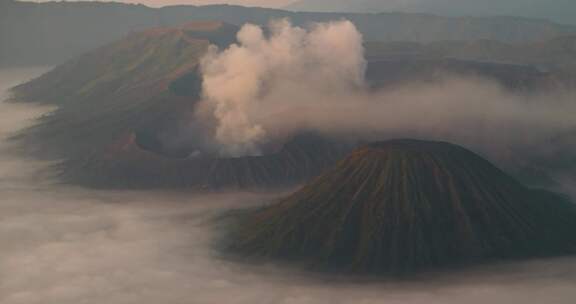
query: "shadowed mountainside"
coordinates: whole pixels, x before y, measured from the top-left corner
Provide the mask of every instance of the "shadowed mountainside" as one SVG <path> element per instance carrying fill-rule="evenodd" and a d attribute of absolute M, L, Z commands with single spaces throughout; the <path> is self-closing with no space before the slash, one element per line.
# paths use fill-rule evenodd
<path fill-rule="evenodd" d="M 43 76 L 13 88 L 12 92 L 17 100 L 44 103 L 61 104 L 83 100 L 87 102 L 94 96 L 101 98 L 107 94 L 115 93 L 162 80 L 181 95 L 190 94 L 198 96 L 200 82 L 192 72 L 209 44 L 225 47 L 234 42 L 238 27 L 220 22 L 207 21 L 188 23 L 182 26 L 157 28 L 131 34 L 103 47 L 97 48 L 62 64 Z M 509 88 L 530 89 L 543 88 L 562 84 L 570 88 L 576 78 L 576 40 L 571 35 L 531 44 L 512 44 L 489 40 L 469 41 L 441 41 L 430 43 L 402 42 L 369 42 L 365 44 L 368 63 L 367 79 L 373 86 L 378 87 L 410 81 L 420 81 L 433 80 L 443 73 L 483 77 L 494 80 Z"/>
<path fill-rule="evenodd" d="M 532 43 L 523 43 L 513 44 L 490 40 L 464 41 L 440 41 L 428 43 L 406 42 L 367 42 L 366 47 L 366 57 L 372 64 L 368 66 L 367 78 L 376 81 L 371 85 L 380 86 L 393 84 L 405 81 L 431 81 L 446 73 L 461 76 L 478 76 L 494 80 L 508 88 L 532 91 L 544 89 L 572 89 L 576 84 L 576 36 L 563 36 L 548 40 Z"/>
<path fill-rule="evenodd" d="M 290 158 L 293 153 L 308 156 L 295 158 L 302 162 L 291 161 L 290 169 L 283 160 L 273 166 L 268 158 L 251 158 L 249 162 L 231 161 L 217 163 L 256 164 L 263 160 L 265 169 L 237 164 L 238 171 L 231 176 L 248 176 L 247 169 L 258 173 L 245 179 L 259 182 L 239 184 L 231 181 L 219 171 L 206 181 L 190 173 L 181 173 L 183 167 L 196 167 L 200 171 L 207 171 L 205 162 L 192 159 L 207 141 L 210 134 L 194 123 L 193 113 L 201 92 L 201 77 L 198 70 L 198 63 L 210 44 L 225 46 L 234 41 L 237 27 L 219 22 L 194 22 L 178 27 L 153 29 L 128 35 L 124 38 L 71 60 L 38 78 L 13 88 L 14 101 L 44 103 L 58 105 L 58 109 L 42 117 L 37 123 L 16 137 L 27 152 L 39 157 L 64 161 L 57 172 L 67 181 L 102 187 L 138 187 L 163 186 L 207 188 L 240 187 L 260 184 L 273 173 L 278 177 L 268 182 L 282 184 L 302 178 L 301 182 L 317 174 L 348 151 L 348 143 L 337 144 L 327 139 L 317 138 L 320 149 L 312 145 L 308 150 L 299 143 L 287 146 L 306 150 L 302 153 L 289 150 L 282 155 Z M 376 52 L 368 48 L 368 54 L 381 53 L 368 62 L 367 80 L 374 89 L 417 81 L 431 81 L 442 79 L 443 75 L 478 76 L 494 80 L 513 90 L 534 90 L 546 88 L 557 78 L 553 72 L 543 72 L 531 66 L 459 60 L 446 58 L 396 58 L 378 44 Z M 264 156 L 276 155 L 291 138 L 285 138 L 274 143 Z M 161 175 L 154 181 L 143 173 Z M 208 153 L 209 162 L 215 164 L 214 155 Z M 329 144 L 336 150 L 330 153 Z"/>
<path fill-rule="evenodd" d="M 514 42 L 539 41 L 570 33 L 576 33 L 576 26 L 561 25 L 543 20 L 511 17 L 489 17 L 485 18 L 467 17 L 457 18 L 420 14 L 394 13 L 368 14 L 338 13 L 299 13 L 280 10 L 223 5 L 203 6 L 172 6 L 160 8 L 151 8 L 141 5 L 93 2 L 53 2 L 41 3 L 8 1 L 3 3 L 0 12 L 0 65 L 39 64 L 52 64 L 62 62 L 72 57 L 120 38 L 128 33 L 154 27 L 174 26 L 190 21 L 220 20 L 230 24 L 241 25 L 248 22 L 262 25 L 268 23 L 271 19 L 288 18 L 298 25 L 344 19 L 348 19 L 356 25 L 368 41 L 409 41 L 426 42 L 444 40 L 472 40 L 487 39 L 499 41 Z"/>
<path fill-rule="evenodd" d="M 62 161 L 56 171 L 63 181 L 94 187 L 119 188 L 185 188 L 197 190 L 256 189 L 291 186 L 315 176 L 350 150 L 349 145 L 306 133 L 273 144 L 263 156 L 223 159 L 211 154 L 192 155 L 202 147 L 205 134 L 193 121 L 193 112 L 201 91 L 201 78 L 198 72 L 198 63 L 210 44 L 226 46 L 234 40 L 237 29 L 233 26 L 218 22 L 195 22 L 179 27 L 154 29 L 132 34 L 116 42 L 95 50 L 57 67 L 44 75 L 13 89 L 14 100 L 59 105 L 55 111 L 44 116 L 34 125 L 14 137 L 26 152 L 38 157 Z"/>
<path fill-rule="evenodd" d="M 90 51 L 57 67 L 49 72 L 31 81 L 15 87 L 12 91 L 17 99 L 23 101 L 56 104 L 64 104 L 72 101 L 99 104 L 106 103 L 105 99 L 113 99 L 112 95 L 121 94 L 132 91 L 136 88 L 144 88 L 157 85 L 164 89 L 172 85 L 176 95 L 187 95 L 183 90 L 193 91 L 199 84 L 188 87 L 178 84 L 177 80 L 195 71 L 197 64 L 210 44 L 226 46 L 233 42 L 238 29 L 234 26 L 218 22 L 206 22 L 190 22 L 182 26 L 167 28 L 157 28 L 131 34 L 110 44 Z"/>
<path fill-rule="evenodd" d="M 224 32 L 232 40 L 237 29 L 221 23 L 192 23 L 182 27 L 154 29 L 130 35 L 123 39 L 88 53 L 57 67 L 39 78 L 14 88 L 14 100 L 54 104 L 59 106 L 55 111 L 42 117 L 37 124 L 21 133 L 18 137 L 32 153 L 48 158 L 65 159 L 90 154 L 124 140 L 129 135 L 152 126 L 162 131 L 172 127 L 176 128 L 187 121 L 191 115 L 201 87 L 201 80 L 197 70 L 199 61 L 211 42 L 210 38 L 197 38 L 198 33 L 203 37 L 213 32 L 219 40 Z"/>
<path fill-rule="evenodd" d="M 98 188 L 168 188 L 187 189 L 195 191 L 226 191 L 243 190 L 266 191 L 293 187 L 316 176 L 326 168 L 332 165 L 350 150 L 351 145 L 330 140 L 313 134 L 304 133 L 287 140 L 278 151 L 269 151 L 263 155 L 232 158 L 221 158 L 213 156 L 181 158 L 167 157 L 144 150 L 138 144 L 134 135 L 130 134 L 122 141 L 118 141 L 104 150 L 70 158 L 59 164 L 59 176 L 63 182 Z"/>
<path fill-rule="evenodd" d="M 390 58 L 370 62 L 367 68 L 366 76 L 372 87 L 382 88 L 409 83 L 434 82 L 443 79 L 447 76 L 478 78 L 491 80 L 512 91 L 519 92 L 532 92 L 556 89 L 569 89 L 576 85 L 576 72 L 543 71 L 535 66 L 499 63 L 486 61 L 485 62 L 447 58 L 426 59 L 422 58 Z"/>
<path fill-rule="evenodd" d="M 467 0 L 359 0 L 352 1 L 344 0 L 299 0 L 287 6 L 287 9 L 299 11 L 338 12 L 372 12 L 395 11 L 437 14 L 447 16 L 489 16 L 493 15 L 506 16 L 521 16 L 547 19 L 562 23 L 575 24 L 574 13 L 576 11 L 576 3 L 569 0 L 485 0 L 481 1 Z"/>
<path fill-rule="evenodd" d="M 530 190 L 479 156 L 461 147 L 447 143 L 410 140 L 392 140 L 368 145 L 355 150 L 352 154 L 293 194 L 273 205 L 241 214 L 227 242 L 230 249 L 247 257 L 263 257 L 297 262 L 316 269 L 361 273 L 400 273 L 500 259 L 506 259 L 573 254 L 576 250 L 576 207 L 561 196 L 538 190 Z"/>
<path fill-rule="evenodd" d="M 576 71 L 576 36 L 562 36 L 537 42 L 512 44 L 493 40 L 459 41 L 440 41 L 428 43 L 404 42 L 371 42 L 367 44 L 367 57 L 371 60 L 398 58 L 407 58 L 427 60 L 434 60 L 446 58 L 483 62 L 491 62 L 535 66 L 545 70 L 572 72 Z"/>

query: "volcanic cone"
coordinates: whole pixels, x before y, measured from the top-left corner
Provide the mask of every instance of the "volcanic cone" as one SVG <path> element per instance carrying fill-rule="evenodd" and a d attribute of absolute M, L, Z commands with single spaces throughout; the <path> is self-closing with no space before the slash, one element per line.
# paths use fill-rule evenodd
<path fill-rule="evenodd" d="M 245 256 L 273 258 L 302 262 L 316 268 L 359 273 L 403 273 L 426 269 L 499 259 L 521 258 L 570 254 L 576 250 L 576 208 L 565 197 L 540 190 L 530 190 L 480 156 L 459 146 L 447 143 L 410 140 L 393 140 L 368 145 L 357 149 L 331 169 L 277 204 L 244 214 L 231 237 L 231 248 Z"/>

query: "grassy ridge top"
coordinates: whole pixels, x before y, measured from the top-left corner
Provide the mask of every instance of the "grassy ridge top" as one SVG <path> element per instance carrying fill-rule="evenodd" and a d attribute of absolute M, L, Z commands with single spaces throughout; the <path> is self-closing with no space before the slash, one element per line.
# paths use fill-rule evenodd
<path fill-rule="evenodd" d="M 21 134 L 25 143 L 44 155 L 55 155 L 57 159 L 85 155 L 103 149 L 144 125 L 159 124 L 163 121 L 176 119 L 178 115 L 190 112 L 198 96 L 199 78 L 195 77 L 198 63 L 210 44 L 233 38 L 236 32 L 235 28 L 216 22 L 188 23 L 182 27 L 154 29 L 131 34 L 120 40 L 85 54 L 58 67 L 36 79 L 14 88 L 14 99 L 20 101 L 47 103 L 61 106 L 57 110 L 41 119 L 39 123 Z M 74 143 L 69 142 L 71 138 L 75 139 Z"/>
<path fill-rule="evenodd" d="M 19 100 L 57 104 L 62 104 L 69 101 L 90 100 L 97 97 L 101 98 L 132 89 L 136 87 L 161 82 L 165 84 L 172 81 L 195 68 L 210 43 L 216 43 L 228 34 L 230 42 L 235 33 L 235 28 L 227 26 L 219 22 L 199 22 L 185 24 L 184 26 L 171 28 L 157 28 L 130 34 L 122 39 L 100 48 L 93 50 L 62 65 L 34 80 L 14 88 L 15 99 Z"/>

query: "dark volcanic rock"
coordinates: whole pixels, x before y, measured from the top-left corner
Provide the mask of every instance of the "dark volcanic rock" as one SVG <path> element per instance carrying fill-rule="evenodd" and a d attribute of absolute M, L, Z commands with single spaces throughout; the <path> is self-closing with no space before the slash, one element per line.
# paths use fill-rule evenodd
<path fill-rule="evenodd" d="M 278 151 L 260 156 L 251 156 L 232 158 L 204 157 L 169 158 L 140 149 L 135 142 L 135 135 L 130 135 L 109 148 L 107 152 L 95 153 L 87 156 L 68 159 L 60 165 L 60 175 L 64 181 L 91 187 L 114 188 L 179 188 L 206 191 L 237 190 L 270 190 L 294 186 L 315 177 L 326 168 L 332 165 L 350 150 L 350 145 L 335 142 L 310 134 L 302 134 L 291 139 Z"/>
<path fill-rule="evenodd" d="M 199 60 L 205 53 L 210 44 L 224 46 L 233 42 L 238 28 L 221 22 L 191 22 L 175 27 L 161 27 L 133 33 L 109 44 L 95 49 L 55 67 L 54 69 L 39 77 L 12 89 L 15 99 L 19 101 L 44 103 L 62 105 L 69 103 L 89 103 L 98 104 L 119 98 L 118 95 L 133 94 L 142 100 L 169 88 L 174 89 L 176 94 L 182 95 L 182 86 L 187 84 L 181 78 L 196 72 Z M 145 90 L 146 95 L 140 95 L 136 92 Z M 153 87 L 153 93 L 146 87 Z"/>
<path fill-rule="evenodd" d="M 393 140 L 368 145 L 358 149 L 331 169 L 279 203 L 242 215 L 229 240 L 232 251 L 242 255 L 302 262 L 315 268 L 360 273 L 403 273 L 446 266 L 453 266 L 495 259 L 521 258 L 570 254 L 576 251 L 576 210 L 573 204 L 561 196 L 543 191 L 530 190 L 479 156 L 461 147 L 447 143 L 410 140 Z"/>

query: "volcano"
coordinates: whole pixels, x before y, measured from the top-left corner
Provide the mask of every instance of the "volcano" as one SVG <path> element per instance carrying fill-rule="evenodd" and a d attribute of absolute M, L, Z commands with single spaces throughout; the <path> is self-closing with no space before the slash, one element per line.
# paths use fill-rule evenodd
<path fill-rule="evenodd" d="M 60 65 L 44 75 L 12 89 L 13 102 L 31 102 L 58 106 L 55 110 L 37 120 L 36 124 L 14 136 L 25 153 L 35 157 L 62 162 L 56 172 L 68 182 L 97 187 L 113 187 L 148 188 L 157 185 L 164 187 L 220 188 L 224 186 L 284 184 L 302 177 L 299 183 L 305 182 L 336 162 L 354 147 L 344 139 L 332 138 L 328 140 L 316 136 L 317 141 L 273 137 L 263 145 L 274 146 L 259 156 L 240 159 L 224 159 L 213 150 L 213 132 L 195 117 L 196 107 L 201 98 L 203 81 L 200 69 L 200 62 L 212 44 L 224 49 L 236 40 L 238 27 L 218 21 L 189 22 L 179 26 L 155 28 L 132 33 L 116 41 L 93 50 Z M 508 64 L 480 62 L 478 56 L 453 56 L 463 60 L 446 60 L 453 52 L 445 51 L 438 55 L 432 46 L 413 46 L 406 50 L 400 47 L 400 53 L 416 53 L 416 58 L 398 59 L 398 43 L 386 44 L 373 43 L 367 45 L 369 57 L 366 75 L 367 82 L 375 91 L 413 82 L 435 82 L 445 75 L 480 76 L 495 80 L 507 87 L 520 89 L 548 83 L 545 79 L 557 79 L 548 74 L 531 68 Z M 547 168 L 564 168 L 574 163 L 571 155 L 554 156 L 540 166 L 526 168 L 513 165 L 519 177 L 539 184 L 554 183 L 544 172 Z M 204 158 L 189 158 L 198 152 L 204 153 Z M 364 135 L 357 135 L 354 140 L 365 141 Z M 200 177 L 199 172 L 210 172 L 209 177 Z M 222 173 L 223 168 L 232 168 L 230 173 Z M 341 145 L 348 145 L 348 149 L 340 149 Z M 301 134 L 287 134 L 299 138 Z M 219 168 L 214 171 L 205 168 Z"/>
<path fill-rule="evenodd" d="M 272 151 L 262 155 L 227 158 L 210 155 L 197 157 L 179 158 L 167 157 L 139 148 L 135 135 L 128 136 L 124 141 L 116 143 L 105 152 L 97 152 L 86 155 L 68 159 L 59 165 L 59 175 L 62 181 L 95 188 L 126 188 L 130 189 L 151 188 L 176 188 L 195 191 L 268 190 L 292 187 L 317 176 L 321 172 L 335 163 L 351 149 L 352 144 L 346 144 L 310 133 L 301 133 L 288 140 L 276 151 Z"/>
<path fill-rule="evenodd" d="M 308 181 L 352 150 L 349 144 L 305 132 L 290 135 L 270 143 L 270 147 L 260 155 L 231 158 L 226 158 L 213 151 L 205 151 L 210 133 L 194 120 L 194 111 L 201 94 L 202 80 L 199 70 L 199 62 L 211 44 L 224 47 L 235 41 L 237 27 L 220 22 L 190 22 L 177 27 L 155 28 L 132 34 L 61 65 L 44 75 L 13 89 L 14 101 L 42 103 L 59 106 L 55 111 L 40 118 L 37 124 L 15 136 L 24 152 L 36 157 L 58 161 L 54 172 L 63 182 L 96 188 L 178 188 L 207 191 L 244 189 L 253 190 L 288 187 Z"/>
<path fill-rule="evenodd" d="M 273 205 L 241 214 L 229 239 L 229 249 L 242 256 L 277 259 L 304 264 L 316 269 L 356 273 L 385 274 L 411 273 L 416 271 L 463 265 L 494 260 L 562 255 L 575 253 L 576 247 L 576 208 L 570 201 L 559 195 L 540 190 L 530 190 L 483 158 L 464 148 L 450 143 L 412 140 L 393 140 L 366 145 L 357 149 L 331 169 L 288 197 Z"/>

